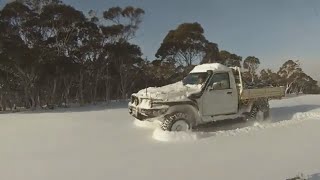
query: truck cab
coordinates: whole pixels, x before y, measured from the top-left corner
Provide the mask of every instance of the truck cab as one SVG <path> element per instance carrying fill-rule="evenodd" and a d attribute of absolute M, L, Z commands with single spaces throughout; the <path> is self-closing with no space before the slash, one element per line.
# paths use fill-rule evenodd
<path fill-rule="evenodd" d="M 208 78 L 208 82 L 206 86 L 200 99 L 199 100 L 199 104 L 201 108 L 201 112 L 202 116 L 212 116 L 223 115 L 234 114 L 238 112 L 238 97 L 239 97 L 237 88 L 233 74 L 231 70 L 220 70 L 218 71 L 212 71 L 210 77 Z M 190 74 L 195 73 L 194 71 Z"/>

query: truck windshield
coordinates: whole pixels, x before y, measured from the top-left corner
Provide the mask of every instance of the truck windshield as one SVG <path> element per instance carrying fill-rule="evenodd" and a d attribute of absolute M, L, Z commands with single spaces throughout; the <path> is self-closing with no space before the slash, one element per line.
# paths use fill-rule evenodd
<path fill-rule="evenodd" d="M 191 73 L 186 76 L 183 80 L 183 84 L 185 85 L 187 84 L 196 85 L 203 84 L 206 80 L 208 76 L 208 73 L 204 72 L 202 73 Z"/>

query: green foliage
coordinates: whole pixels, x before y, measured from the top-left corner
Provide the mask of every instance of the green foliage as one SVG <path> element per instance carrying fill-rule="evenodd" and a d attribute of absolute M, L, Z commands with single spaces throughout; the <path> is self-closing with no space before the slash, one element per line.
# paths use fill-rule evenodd
<path fill-rule="evenodd" d="M 225 50 L 221 50 L 219 54 L 220 62 L 225 65 L 229 67 L 241 67 L 241 65 L 242 57 L 235 54 L 233 54 Z"/>
<path fill-rule="evenodd" d="M 189 66 L 195 63 L 195 62 L 200 63 L 206 51 L 207 44 L 208 42 L 204 36 L 204 31 L 199 23 L 184 23 L 180 25 L 174 30 L 170 30 L 164 39 L 162 43 L 155 56 L 160 59 L 165 61 L 172 62 L 178 65 Z"/>
<path fill-rule="evenodd" d="M 276 73 L 271 71 L 273 70 L 270 69 L 262 69 L 260 73 L 260 79 L 261 83 L 267 86 L 271 86 L 275 87 L 280 85 L 280 76 Z"/>
<path fill-rule="evenodd" d="M 106 32 L 111 32 L 120 36 L 119 38 L 121 39 L 128 40 L 134 37 L 135 33 L 138 29 L 142 21 L 142 16 L 146 13 L 140 8 L 135 8 L 131 6 L 129 6 L 125 8 L 115 7 L 111 8 L 106 11 L 103 12 L 103 16 L 105 20 L 106 20 L 110 23 L 111 22 L 110 26 L 105 29 Z"/>
<path fill-rule="evenodd" d="M 219 53 L 219 49 L 217 44 L 216 43 L 208 42 L 205 47 L 205 54 L 201 62 L 202 63 L 211 63 L 220 62 Z"/>

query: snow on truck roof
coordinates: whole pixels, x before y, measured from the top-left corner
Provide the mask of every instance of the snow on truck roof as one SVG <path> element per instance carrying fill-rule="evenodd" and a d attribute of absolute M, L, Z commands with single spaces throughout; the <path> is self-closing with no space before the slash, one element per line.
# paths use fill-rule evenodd
<path fill-rule="evenodd" d="M 230 68 L 219 63 L 205 63 L 207 64 L 203 64 L 195 66 L 193 70 L 189 73 L 205 72 L 209 71 L 207 70 L 218 71 L 228 71 L 232 70 Z"/>

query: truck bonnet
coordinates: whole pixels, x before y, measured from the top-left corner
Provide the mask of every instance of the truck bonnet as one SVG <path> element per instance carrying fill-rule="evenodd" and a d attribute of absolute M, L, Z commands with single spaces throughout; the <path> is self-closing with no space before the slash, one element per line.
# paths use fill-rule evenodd
<path fill-rule="evenodd" d="M 176 101 L 187 100 L 187 96 L 191 94 L 196 93 L 201 91 L 201 85 L 184 85 L 182 81 L 178 82 L 160 87 L 150 87 L 141 90 L 137 93 L 135 95 L 142 98 L 148 98 L 156 100 L 169 101 Z"/>

